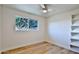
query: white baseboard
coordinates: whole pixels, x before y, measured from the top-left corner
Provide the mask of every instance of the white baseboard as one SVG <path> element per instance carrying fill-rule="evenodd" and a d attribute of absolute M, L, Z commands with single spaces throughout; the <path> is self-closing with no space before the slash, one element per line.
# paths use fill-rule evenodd
<path fill-rule="evenodd" d="M 54 44 L 60 47 L 70 50 L 69 48 L 62 44 L 62 45 L 55 42 L 50 41 L 46 41 L 49 43 Z"/>
<path fill-rule="evenodd" d="M 54 44 L 58 46 L 69 50 L 74 52 L 79 53 L 79 51 L 74 50 L 63 45 L 57 43 L 49 42 L 48 40 L 49 43 Z"/>
<path fill-rule="evenodd" d="M 15 49 L 21 47 L 30 45 L 35 44 L 42 42 L 44 42 L 44 40 L 42 41 L 38 41 L 31 43 L 21 45 L 17 46 L 4 49 L 1 51 L 5 51 Z"/>

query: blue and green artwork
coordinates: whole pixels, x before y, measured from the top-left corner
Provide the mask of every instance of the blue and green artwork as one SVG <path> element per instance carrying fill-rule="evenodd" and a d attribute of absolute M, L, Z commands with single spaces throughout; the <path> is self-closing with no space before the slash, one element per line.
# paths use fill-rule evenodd
<path fill-rule="evenodd" d="M 29 28 L 31 29 L 35 29 L 39 26 L 36 24 L 38 24 L 37 20 L 30 19 L 29 22 Z"/>
<path fill-rule="evenodd" d="M 16 17 L 16 29 L 15 27 L 16 31 L 26 31 L 30 29 L 36 29 L 38 26 L 38 21 L 33 19 L 31 19 L 20 17 Z"/>

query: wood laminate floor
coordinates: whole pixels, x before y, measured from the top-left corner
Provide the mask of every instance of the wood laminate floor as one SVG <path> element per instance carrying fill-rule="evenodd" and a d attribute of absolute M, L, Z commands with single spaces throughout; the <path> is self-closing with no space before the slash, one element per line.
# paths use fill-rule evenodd
<path fill-rule="evenodd" d="M 43 43 L 40 43 L 32 45 L 19 48 L 7 51 L 3 52 L 3 54 L 76 54 L 76 53 L 71 51 L 57 46 L 46 42 L 41 42 Z"/>

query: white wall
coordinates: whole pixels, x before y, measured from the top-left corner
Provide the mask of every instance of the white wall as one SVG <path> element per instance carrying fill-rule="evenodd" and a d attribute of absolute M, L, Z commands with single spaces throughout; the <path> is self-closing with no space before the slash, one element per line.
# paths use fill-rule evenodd
<path fill-rule="evenodd" d="M 48 18 L 45 18 L 29 14 L 18 10 L 9 8 L 4 6 L 3 9 L 3 22 L 2 20 L 3 24 L 2 22 L 3 28 L 2 26 L 3 33 L 2 37 L 3 35 L 2 44 L 2 50 L 6 50 L 22 46 L 31 44 L 40 42 L 45 40 L 58 45 L 61 46 L 66 47 L 64 48 L 69 48 L 71 35 L 70 36 L 71 28 L 71 15 L 74 14 L 79 13 L 79 9 L 68 12 L 63 13 L 59 14 L 57 14 Z M 27 17 L 39 20 L 40 28 L 39 26 L 39 31 L 34 31 L 20 32 L 16 32 L 14 28 L 15 26 L 15 19 L 16 15 L 23 16 L 23 17 Z"/>
<path fill-rule="evenodd" d="M 45 37 L 45 27 L 44 29 L 45 25 L 45 21 L 43 17 L 33 15 L 29 14 L 28 13 L 13 9 L 9 8 L 4 6 L 3 9 L 3 35 L 2 46 L 2 50 L 6 50 L 18 47 L 31 44 L 36 43 L 43 41 L 44 41 Z M 16 32 L 14 28 L 15 28 L 15 19 L 16 15 L 20 16 L 27 17 L 31 18 L 36 19 L 39 21 L 39 30 L 37 31 L 32 31 L 20 32 Z"/>
<path fill-rule="evenodd" d="M 0 4 L 0 51 L 1 49 L 1 45 L 2 33 L 2 6 Z"/>
<path fill-rule="evenodd" d="M 78 14 L 79 13 L 79 9 L 74 10 L 69 12 L 66 12 L 58 14 L 55 15 L 48 18 L 48 41 L 52 43 L 56 44 L 62 47 L 69 48 L 71 47 L 69 47 L 71 40 L 70 42 L 71 36 L 71 15 Z"/>

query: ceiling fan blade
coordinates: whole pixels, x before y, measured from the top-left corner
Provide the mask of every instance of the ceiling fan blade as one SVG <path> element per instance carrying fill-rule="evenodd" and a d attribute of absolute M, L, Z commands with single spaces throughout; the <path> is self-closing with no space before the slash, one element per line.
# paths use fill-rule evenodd
<path fill-rule="evenodd" d="M 45 5 L 43 4 L 40 5 L 42 6 L 40 7 L 45 8 Z"/>

